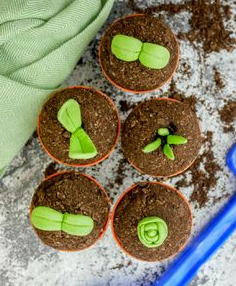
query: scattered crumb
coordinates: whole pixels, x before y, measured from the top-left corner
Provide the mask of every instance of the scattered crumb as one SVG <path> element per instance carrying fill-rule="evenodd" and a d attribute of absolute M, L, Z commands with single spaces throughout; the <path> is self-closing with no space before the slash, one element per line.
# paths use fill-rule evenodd
<path fill-rule="evenodd" d="M 229 5 L 221 5 L 219 0 L 215 0 L 211 3 L 206 0 L 195 0 L 186 2 L 182 4 L 175 4 L 171 3 L 167 4 L 161 4 L 156 6 L 152 6 L 145 9 L 141 9 L 135 2 L 135 0 L 129 0 L 129 5 L 132 9 L 138 13 L 145 13 L 149 14 L 158 13 L 163 11 L 167 12 L 172 15 L 180 12 L 187 11 L 191 13 L 191 17 L 189 23 L 192 28 L 189 32 L 185 33 L 181 33 L 177 36 L 181 39 L 190 41 L 192 44 L 196 42 L 201 42 L 202 46 L 205 53 L 219 52 L 224 49 L 228 51 L 232 51 L 235 47 L 236 39 L 230 37 L 230 31 L 226 30 L 223 21 L 225 19 L 230 19 L 231 15 L 231 10 Z"/>
<path fill-rule="evenodd" d="M 221 120 L 224 125 L 224 132 L 228 133 L 230 132 L 234 132 L 235 130 L 236 111 L 236 101 L 229 100 L 225 105 L 219 112 Z"/>
<path fill-rule="evenodd" d="M 184 76 L 186 74 L 189 79 L 191 75 L 191 67 L 185 62 L 184 61 L 182 65 Z"/>
<path fill-rule="evenodd" d="M 32 135 L 28 140 L 25 145 L 25 146 L 29 146 L 32 142 L 34 139 L 38 137 L 37 132 L 38 131 L 34 131 Z"/>
<path fill-rule="evenodd" d="M 119 184 L 117 185 L 120 186 L 123 184 L 124 177 L 124 173 L 125 167 L 127 163 L 126 159 L 124 158 L 122 158 L 119 162 L 118 168 L 116 174 L 115 180 L 115 184 Z"/>
<path fill-rule="evenodd" d="M 223 195 L 219 197 L 214 198 L 216 197 L 213 198 L 213 204 L 216 204 L 223 199 L 226 199 L 230 197 L 230 194 L 228 193 Z"/>
<path fill-rule="evenodd" d="M 130 267 L 128 266 L 132 265 L 132 261 L 130 260 L 126 263 L 121 263 L 113 267 L 111 267 L 111 270 L 118 269 L 120 270 L 121 269 L 124 267 Z"/>
<path fill-rule="evenodd" d="M 114 196 L 115 198 L 118 194 L 118 192 L 113 190 L 115 189 L 119 190 L 123 183 L 124 178 L 125 180 L 124 170 L 125 172 L 125 167 L 127 163 L 126 159 L 125 158 L 121 158 L 119 161 L 117 170 L 114 174 L 114 182 L 113 180 L 108 182 L 107 187 L 107 191 L 112 190 L 112 194 L 110 191 L 109 193 L 111 202 L 113 203 L 114 201 Z M 116 187 L 114 186 L 117 185 Z"/>
<path fill-rule="evenodd" d="M 57 172 L 58 168 L 58 164 L 55 162 L 51 162 L 46 168 L 44 171 L 44 176 L 47 177 Z"/>
<path fill-rule="evenodd" d="M 224 88 L 225 84 L 221 77 L 221 75 L 219 71 L 218 71 L 216 67 L 213 67 L 214 74 L 214 78 L 215 82 L 217 88 L 220 89 Z"/>
<path fill-rule="evenodd" d="M 127 112 L 128 111 L 134 107 L 134 105 L 129 102 L 125 100 L 120 100 L 119 102 L 120 106 L 120 110 L 123 112 Z"/>
<path fill-rule="evenodd" d="M 122 269 L 125 265 L 123 264 L 119 264 L 113 267 L 111 267 L 111 271 L 112 270 L 118 269 L 118 270 Z"/>
<path fill-rule="evenodd" d="M 170 87 L 168 91 L 168 97 L 171 98 L 178 100 L 189 106 L 195 113 L 196 109 L 197 98 L 193 95 L 189 96 L 190 97 L 185 97 L 185 95 L 181 93 L 177 90 L 176 85 L 173 79 L 170 84 Z"/>
<path fill-rule="evenodd" d="M 203 142 L 205 148 L 203 154 L 198 157 L 195 162 L 189 170 L 190 172 L 191 178 L 190 182 L 187 182 L 185 173 L 183 175 L 184 177 L 176 183 L 176 188 L 187 187 L 193 184 L 194 189 L 190 197 L 190 202 L 194 202 L 198 204 L 199 208 L 201 208 L 205 206 L 209 200 L 209 191 L 213 189 L 216 185 L 217 181 L 217 173 L 220 169 L 220 167 L 216 162 L 212 148 L 213 143 L 212 142 L 213 132 L 208 131 L 205 138 Z M 199 167 L 202 163 L 204 166 L 204 171 Z M 222 199 L 220 197 L 218 200 Z"/>

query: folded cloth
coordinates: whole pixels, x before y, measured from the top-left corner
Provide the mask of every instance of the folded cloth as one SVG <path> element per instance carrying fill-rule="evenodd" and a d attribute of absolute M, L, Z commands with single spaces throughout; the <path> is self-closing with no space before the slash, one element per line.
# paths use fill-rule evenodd
<path fill-rule="evenodd" d="M 0 178 L 3 174 L 8 164 L 24 145 L 35 129 L 37 122 L 37 117 L 41 107 L 48 95 L 55 91 L 60 85 L 69 75 L 75 66 L 84 51 L 86 47 L 96 34 L 107 17 L 115 0 L 0 0 Z"/>

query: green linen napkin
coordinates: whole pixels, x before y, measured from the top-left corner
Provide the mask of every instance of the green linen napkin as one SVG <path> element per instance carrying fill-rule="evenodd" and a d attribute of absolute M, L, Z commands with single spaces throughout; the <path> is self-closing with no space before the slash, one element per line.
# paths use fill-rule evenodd
<path fill-rule="evenodd" d="M 64 80 L 68 77 L 86 48 L 108 16 L 113 4 L 114 0 L 0 0 L 0 177 L 4 174 L 5 168 L 24 145 L 35 129 L 37 122 L 37 117 L 42 105 L 48 96 L 57 89 Z"/>

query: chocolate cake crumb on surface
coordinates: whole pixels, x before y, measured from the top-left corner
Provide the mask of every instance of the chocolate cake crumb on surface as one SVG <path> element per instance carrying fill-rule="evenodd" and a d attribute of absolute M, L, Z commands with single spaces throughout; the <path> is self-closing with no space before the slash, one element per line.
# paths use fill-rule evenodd
<path fill-rule="evenodd" d="M 174 82 L 173 78 L 170 84 L 170 87 L 167 93 L 167 95 L 168 97 L 179 101 L 185 104 L 195 112 L 196 110 L 197 98 L 193 95 L 186 97 L 183 93 L 178 91 L 175 81 Z"/>
<path fill-rule="evenodd" d="M 236 124 L 236 101 L 230 100 L 229 100 L 219 112 L 221 120 L 224 125 L 224 132 L 228 133 L 229 132 L 234 132 Z"/>
<path fill-rule="evenodd" d="M 192 222 L 191 212 L 187 203 L 180 194 L 177 193 L 174 189 L 167 186 L 153 183 L 139 183 L 129 190 L 118 203 L 113 215 L 113 227 L 114 233 L 119 243 L 127 253 L 139 259 L 149 261 L 157 261 L 165 259 L 177 253 L 187 241 L 190 235 Z M 149 216 L 156 216 L 161 218 L 168 224 L 168 237 L 161 246 L 154 248 L 147 248 L 140 242 L 137 233 L 137 227 L 139 220 Z"/>
<path fill-rule="evenodd" d="M 212 140 L 213 132 L 208 131 L 203 141 L 204 151 L 196 160 L 189 170 L 191 177 L 190 181 L 186 180 L 186 175 L 184 174 L 182 179 L 181 179 L 174 185 L 178 188 L 187 187 L 192 185 L 194 189 L 193 190 L 190 196 L 190 201 L 196 204 L 197 207 L 201 208 L 205 206 L 209 202 L 210 198 L 209 192 L 214 189 L 217 183 L 218 178 L 217 174 L 221 169 L 216 160 L 212 148 L 213 144 Z M 201 167 L 202 163 L 204 167 L 204 171 Z"/>
<path fill-rule="evenodd" d="M 215 67 L 213 69 L 214 74 L 214 78 L 216 86 L 219 90 L 220 90 L 225 87 L 225 84 L 218 69 Z"/>
<path fill-rule="evenodd" d="M 129 0 L 130 7 L 138 13 L 142 13 L 151 14 L 162 12 L 167 12 L 171 14 L 171 15 L 185 11 L 191 12 L 191 17 L 189 23 L 192 28 L 188 33 L 179 32 L 179 38 L 184 40 L 188 40 L 192 43 L 197 42 L 201 42 L 204 52 L 208 53 L 213 52 L 219 52 L 222 50 L 232 51 L 236 45 L 236 39 L 231 37 L 231 32 L 225 28 L 224 20 L 230 19 L 232 15 L 231 10 L 229 5 L 222 5 L 219 0 L 215 0 L 211 2 L 206 0 L 187 1 L 182 4 L 177 4 L 171 3 L 152 6 L 142 9 L 137 5 L 135 0 Z"/>
<path fill-rule="evenodd" d="M 44 176 L 47 177 L 51 175 L 56 173 L 58 169 L 58 163 L 54 162 L 53 162 L 49 163 L 49 165 L 45 168 L 44 172 Z"/>
<path fill-rule="evenodd" d="M 52 177 L 41 183 L 34 193 L 31 204 L 31 211 L 38 206 L 46 206 L 54 209 L 62 213 L 68 212 L 74 214 L 81 214 L 89 216 L 94 220 L 94 227 L 91 233 L 86 236 L 78 236 L 70 235 L 62 231 L 45 231 L 34 228 L 38 236 L 45 244 L 58 250 L 75 251 L 85 248 L 93 244 L 99 237 L 105 228 L 109 214 L 109 203 L 104 191 L 92 180 L 82 174 L 71 172 L 66 172 Z"/>

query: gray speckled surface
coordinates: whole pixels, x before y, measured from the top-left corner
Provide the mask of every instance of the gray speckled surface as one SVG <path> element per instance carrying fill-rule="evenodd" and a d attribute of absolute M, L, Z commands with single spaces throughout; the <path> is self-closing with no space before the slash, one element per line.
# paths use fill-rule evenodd
<path fill-rule="evenodd" d="M 0 284 L 6 286 L 29 285 L 33 286 L 66 285 L 74 286 L 124 285 L 148 285 L 157 278 L 171 260 L 160 263 L 144 263 L 131 259 L 122 253 L 113 240 L 109 229 L 103 238 L 92 248 L 80 253 L 59 253 L 41 244 L 32 230 L 29 223 L 28 209 L 33 192 L 44 176 L 43 171 L 51 161 L 41 148 L 35 134 L 29 141 L 12 163 L 4 177 L 0 182 Z M 225 52 L 208 54 L 203 64 L 203 54 L 196 49 L 188 42 L 181 41 L 181 59 L 179 67 L 174 77 L 178 90 L 187 96 L 194 95 L 198 100 L 196 107 L 203 134 L 209 131 L 213 131 L 213 151 L 217 162 L 221 168 L 216 174 L 217 180 L 216 186 L 208 191 L 209 201 L 205 207 L 199 208 L 195 201 L 191 203 L 194 217 L 193 235 L 209 220 L 226 201 L 225 195 L 231 195 L 235 188 L 235 179 L 225 166 L 224 158 L 227 150 L 235 140 L 235 133 L 223 133 L 223 126 L 217 110 L 221 109 L 227 100 L 236 100 L 236 83 L 235 79 L 236 61 L 236 49 L 231 53 Z M 108 24 L 118 17 L 132 12 L 127 6 L 125 1 L 117 1 L 108 20 L 89 47 L 68 80 L 67 85 L 89 85 L 102 90 L 109 94 L 120 109 L 120 100 L 129 102 L 133 104 L 149 98 L 154 95 L 161 96 L 169 90 L 169 84 L 159 91 L 150 94 L 136 95 L 121 92 L 112 86 L 102 75 L 98 64 L 97 53 L 98 44 L 102 34 Z M 132 184 L 141 180 L 154 180 L 150 177 L 141 175 L 125 162 L 119 145 L 109 159 L 94 167 L 81 170 L 93 176 L 107 189 L 112 199 L 116 200 L 121 193 Z M 202 269 L 191 285 L 196 286 L 234 286 L 236 279 L 236 234 L 234 234 L 224 246 Z M 167 21 L 176 34 L 182 29 L 189 29 L 188 23 L 189 15 L 186 11 L 171 18 L 166 16 Z M 213 77 L 213 66 L 217 67 L 225 83 L 223 90 L 217 91 Z M 182 175 L 165 181 L 173 186 L 184 176 L 188 181 L 191 176 L 191 170 Z M 194 187 L 189 183 L 189 187 L 179 189 L 189 199 Z M 227 22 L 227 26 L 232 32 L 236 30 L 236 22 L 232 20 Z M 189 77 L 184 71 L 184 62 L 191 68 Z M 126 117 L 129 111 L 120 111 L 122 122 Z M 235 16 L 236 5 L 235 1 L 224 1 L 232 5 Z M 205 145 L 202 149 L 201 153 L 209 146 Z M 148 4 L 156 2 L 148 0 Z"/>

